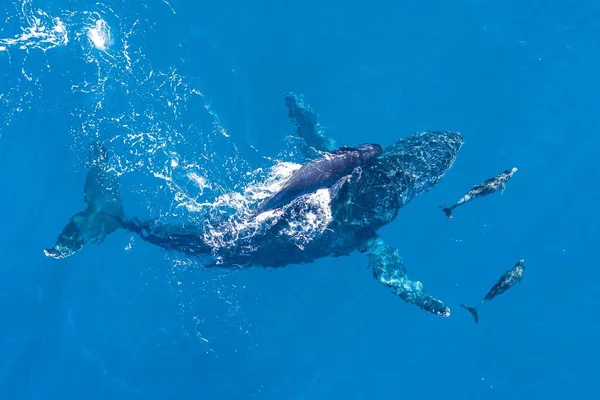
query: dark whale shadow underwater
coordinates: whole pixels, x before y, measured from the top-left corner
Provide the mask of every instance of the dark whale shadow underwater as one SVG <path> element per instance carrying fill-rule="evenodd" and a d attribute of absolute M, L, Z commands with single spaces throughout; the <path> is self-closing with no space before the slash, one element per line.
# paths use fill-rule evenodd
<path fill-rule="evenodd" d="M 102 145 L 95 143 L 90 146 L 89 172 L 84 187 L 84 210 L 72 216 L 58 237 L 54 246 L 43 251 L 49 257 L 59 259 L 71 256 L 90 242 L 101 243 L 106 236 L 118 229 L 133 232 L 149 243 L 206 260 L 205 267 L 244 268 L 255 266 L 274 267 L 306 263 L 328 256 L 339 257 L 357 251 L 365 255 L 374 278 L 403 300 L 435 315 L 447 317 L 451 311 L 443 302 L 426 292 L 422 283 L 409 277 L 398 250 L 388 244 L 377 233 L 378 229 L 394 220 L 400 209 L 416 197 L 433 189 L 452 166 L 464 141 L 459 132 L 433 131 L 416 133 L 383 148 L 373 145 L 365 159 L 358 152 L 349 157 L 347 152 L 357 152 L 356 148 L 335 149 L 333 140 L 326 138 L 315 114 L 299 95 L 287 94 L 286 101 L 289 118 L 302 142 L 306 158 L 319 154 L 325 161 L 314 160 L 319 167 L 300 177 L 294 189 L 256 212 L 236 216 L 238 224 L 208 214 L 203 224 L 172 225 L 127 216 L 123 208 L 117 175 L 109 165 L 109 154 Z M 206 240 L 216 233 L 231 240 L 218 242 Z M 342 161 L 339 166 L 330 160 Z"/>

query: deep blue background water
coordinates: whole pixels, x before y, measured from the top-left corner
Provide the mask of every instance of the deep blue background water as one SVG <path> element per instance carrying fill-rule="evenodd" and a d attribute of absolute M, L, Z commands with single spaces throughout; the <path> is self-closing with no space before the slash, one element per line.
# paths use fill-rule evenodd
<path fill-rule="evenodd" d="M 142 67 L 127 75 L 122 62 L 99 72 L 83 58 L 98 53 L 83 37 L 47 51 L 14 47 L 0 53 L 2 195 L 0 199 L 0 302 L 3 312 L 0 334 L 0 397 L 10 399 L 245 399 L 418 398 L 505 399 L 588 399 L 597 396 L 597 293 L 600 287 L 595 250 L 598 237 L 599 110 L 599 6 L 593 2 L 447 1 L 414 2 L 366 1 L 206 2 L 170 1 L 171 8 L 163 2 L 115 2 L 97 5 L 74 1 L 35 1 L 32 6 L 53 15 L 95 10 L 106 19 L 118 40 L 138 19 L 146 31 L 129 42 L 154 70 L 176 68 L 180 76 L 197 84 L 240 153 L 254 167 L 267 165 L 249 146 L 266 156 L 277 156 L 290 132 L 282 96 L 288 91 L 301 92 L 319 114 L 328 134 L 344 145 L 372 141 L 387 144 L 421 129 L 461 130 L 466 142 L 453 168 L 433 191 L 412 201 L 380 235 L 400 250 L 410 274 L 453 308 L 450 319 L 436 318 L 400 301 L 373 280 L 363 257 L 356 255 L 273 271 L 255 269 L 226 274 L 221 271 L 176 271 L 166 252 L 138 241 L 126 252 L 131 237 L 121 231 L 61 262 L 44 257 L 42 249 L 51 245 L 68 218 L 82 207 L 84 176 L 81 159 L 92 134 L 77 134 L 83 120 L 127 111 L 127 96 L 119 97 L 119 85 L 107 89 L 103 110 L 89 108 L 97 98 L 72 91 L 72 85 L 100 75 L 131 84 L 131 102 L 154 104 L 153 86 L 132 81 Z M 470 186 L 513 166 L 520 168 L 504 192 L 457 209 L 453 221 L 446 220 L 437 205 L 456 201 Z M 476 301 L 522 256 L 528 265 L 521 285 L 483 307 L 478 326 L 457 304 Z M 201 108 L 189 110 L 181 126 L 188 156 L 200 160 L 205 137 L 186 132 L 187 122 L 210 126 L 214 121 Z M 15 37 L 24 23 L 16 18 L 21 4 L 2 4 L 0 37 Z M 131 214 L 148 213 L 146 196 L 125 193 L 125 208 Z M 149 174 L 133 173 L 123 177 L 129 186 L 158 185 Z M 97 132 L 104 141 L 117 135 L 109 124 Z M 168 193 L 158 198 L 159 208 L 171 207 Z M 213 148 L 223 158 L 233 147 Z M 35 80 L 28 81 L 21 72 L 23 65 Z"/>

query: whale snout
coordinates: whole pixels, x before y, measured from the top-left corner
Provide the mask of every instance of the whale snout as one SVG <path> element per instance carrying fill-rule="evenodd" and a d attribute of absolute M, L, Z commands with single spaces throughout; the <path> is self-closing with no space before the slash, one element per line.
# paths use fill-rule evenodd
<path fill-rule="evenodd" d="M 386 148 L 377 165 L 389 179 L 388 188 L 393 186 L 396 193 L 400 192 L 399 197 L 405 199 L 411 199 L 417 195 L 425 192 L 434 187 L 453 164 L 463 143 L 462 135 L 458 132 L 444 131 L 424 131 L 404 138 Z"/>
<path fill-rule="evenodd" d="M 409 159 L 416 164 L 414 169 L 418 169 L 423 168 L 430 171 L 435 165 L 444 169 L 450 167 L 464 142 L 461 132 L 447 131 L 424 131 L 400 140 L 387 148 L 385 153 L 393 157 L 399 157 L 402 159 Z"/>
<path fill-rule="evenodd" d="M 424 132 L 419 135 L 423 146 L 424 154 L 428 154 L 430 166 L 437 165 L 440 170 L 447 170 L 454 162 L 459 151 L 464 143 L 464 141 L 461 133 L 450 131 L 432 131 L 428 132 Z"/>
<path fill-rule="evenodd" d="M 436 143 L 442 146 L 444 150 L 453 153 L 457 153 L 460 149 L 464 143 L 463 135 L 459 132 L 451 131 L 433 131 L 424 133 L 422 134 L 426 136 L 430 135 L 431 137 L 430 142 L 435 145 Z"/>

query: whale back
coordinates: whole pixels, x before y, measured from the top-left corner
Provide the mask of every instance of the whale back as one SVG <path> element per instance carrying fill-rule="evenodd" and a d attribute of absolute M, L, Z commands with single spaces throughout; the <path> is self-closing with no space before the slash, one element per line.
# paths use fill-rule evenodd
<path fill-rule="evenodd" d="M 348 187 L 343 196 L 336 197 L 332 204 L 332 212 L 340 225 L 367 231 L 373 231 L 390 222 L 396 217 L 398 210 L 417 196 L 430 190 L 436 185 L 453 164 L 463 143 L 462 134 L 455 132 L 434 132 L 422 132 L 403 139 L 385 148 L 382 154 L 372 163 L 364 168 L 362 172 Z"/>

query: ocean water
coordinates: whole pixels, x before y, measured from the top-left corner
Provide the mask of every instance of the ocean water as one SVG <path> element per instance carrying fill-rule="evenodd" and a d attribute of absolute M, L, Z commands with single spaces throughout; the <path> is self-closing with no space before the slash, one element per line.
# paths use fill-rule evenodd
<path fill-rule="evenodd" d="M 600 280 L 595 251 L 598 235 L 600 90 L 600 6 L 595 2 L 489 0 L 412 2 L 372 1 L 146 1 L 4 0 L 0 6 L 0 161 L 2 165 L 0 261 L 0 399 L 442 399 L 592 399 L 597 397 L 598 319 Z M 127 214 L 178 221 L 196 217 L 209 204 L 224 201 L 222 196 L 260 181 L 275 163 L 299 161 L 283 98 L 289 91 L 300 93 L 318 114 L 328 136 L 347 146 L 370 141 L 386 145 L 421 130 L 457 130 L 466 140 L 452 169 L 432 191 L 416 198 L 379 234 L 401 252 L 409 272 L 453 309 L 450 318 L 437 318 L 399 300 L 373 279 L 363 256 L 356 254 L 273 270 L 255 268 L 238 271 L 193 269 L 194 261 L 180 254 L 165 252 L 121 230 L 61 261 L 43 256 L 71 215 L 82 209 L 87 145 L 98 139 L 114 152 Z M 437 206 L 458 200 L 470 187 L 512 166 L 520 168 L 504 191 L 457 209 L 449 222 Z M 527 266 L 522 283 L 483 307 L 477 326 L 458 303 L 474 303 L 522 256 Z"/>

